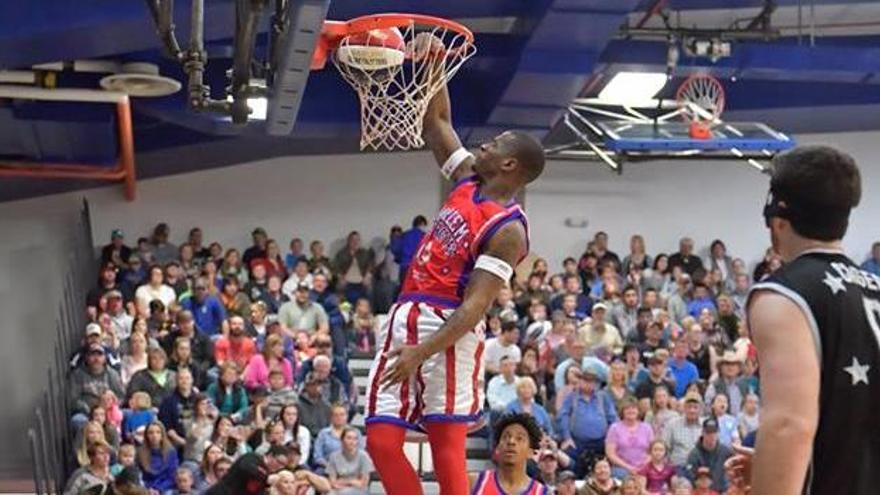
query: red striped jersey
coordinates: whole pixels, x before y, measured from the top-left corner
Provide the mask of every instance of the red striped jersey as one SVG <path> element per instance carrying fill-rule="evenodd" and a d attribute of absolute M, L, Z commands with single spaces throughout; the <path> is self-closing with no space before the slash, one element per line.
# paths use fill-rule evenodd
<path fill-rule="evenodd" d="M 504 225 L 513 221 L 520 221 L 525 226 L 528 244 L 528 224 L 526 216 L 521 207 L 514 202 L 503 205 L 480 196 L 480 184 L 475 176 L 458 182 L 439 212 L 430 230 L 423 238 L 411 262 L 402 286 L 399 302 L 413 301 L 424 302 L 444 308 L 455 308 L 460 304 L 477 258 L 481 253 L 487 241 Z"/>
<path fill-rule="evenodd" d="M 533 479 L 531 479 L 526 489 L 517 494 L 508 494 L 504 491 L 499 482 L 495 471 L 490 470 L 481 472 L 471 491 L 471 495 L 550 495 L 551 491 L 547 486 Z"/>

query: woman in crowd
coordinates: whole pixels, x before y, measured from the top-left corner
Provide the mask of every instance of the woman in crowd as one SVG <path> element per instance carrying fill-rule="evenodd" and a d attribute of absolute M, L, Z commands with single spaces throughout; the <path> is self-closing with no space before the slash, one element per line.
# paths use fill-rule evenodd
<path fill-rule="evenodd" d="M 360 445 L 360 433 L 352 427 L 345 427 L 342 432 L 341 447 L 329 457 L 326 470 L 330 483 L 336 494 L 341 495 L 367 495 L 371 473 L 374 469 L 369 457 Z"/>
<path fill-rule="evenodd" d="M 314 446 L 314 455 L 313 464 L 321 470 L 326 469 L 327 463 L 331 454 L 342 448 L 342 436 L 348 425 L 347 423 L 348 413 L 346 406 L 338 404 L 331 407 L 330 425 L 321 430 L 317 436 Z"/>
<path fill-rule="evenodd" d="M 538 387 L 538 391 L 535 397 L 535 402 L 542 405 L 546 404 L 547 396 L 547 387 L 548 375 L 544 370 L 539 367 L 539 354 L 538 347 L 534 344 L 528 344 L 523 347 L 522 352 L 522 357 L 516 371 L 517 376 L 526 377 L 530 377 Z M 552 381 L 552 374 L 550 374 L 549 381 Z"/>
<path fill-rule="evenodd" d="M 249 315 L 245 323 L 245 330 L 249 337 L 258 338 L 261 336 L 265 337 L 267 324 L 268 308 L 267 304 L 261 300 L 259 300 L 250 304 Z"/>
<path fill-rule="evenodd" d="M 669 389 L 664 385 L 660 385 L 655 387 L 650 410 L 645 417 L 645 422 L 650 424 L 654 432 L 656 438 L 662 438 L 666 429 L 671 422 L 680 416 L 671 406 L 671 394 Z"/>
<path fill-rule="evenodd" d="M 136 289 L 135 296 L 137 310 L 140 315 L 146 316 L 150 316 L 149 305 L 152 300 L 160 300 L 166 307 L 176 300 L 176 294 L 172 288 L 164 283 L 164 273 L 162 267 L 158 265 L 151 265 L 148 270 L 148 281 Z"/>
<path fill-rule="evenodd" d="M 277 275 L 283 278 L 287 276 L 287 272 L 284 260 L 281 255 L 281 252 L 277 242 L 273 239 L 268 239 L 266 246 L 266 257 L 265 257 L 267 268 L 267 276 Z"/>
<path fill-rule="evenodd" d="M 532 378 L 528 376 L 524 376 L 519 378 L 516 384 L 516 389 L 517 399 L 511 402 L 507 407 L 506 413 L 526 413 L 532 415 L 545 435 L 554 436 L 554 432 L 551 417 L 543 407 L 535 402 L 535 397 L 537 393 L 537 387 Z"/>
<path fill-rule="evenodd" d="M 641 271 L 647 270 L 651 265 L 652 262 L 651 257 L 646 254 L 645 242 L 643 236 L 637 234 L 632 236 L 630 240 L 630 254 L 625 257 L 622 264 L 622 273 L 629 274 L 632 268 L 636 268 Z"/>
<path fill-rule="evenodd" d="M 277 315 L 281 305 L 290 300 L 288 296 L 282 291 L 283 280 L 281 276 L 276 274 L 268 277 L 266 290 L 264 290 L 261 296 L 261 300 L 266 306 L 267 314 Z"/>
<path fill-rule="evenodd" d="M 607 458 L 599 458 L 594 462 L 591 473 L 587 478 L 583 487 L 579 493 L 586 495 L 620 495 L 621 482 L 612 476 L 612 470 L 610 462 Z"/>
<path fill-rule="evenodd" d="M 627 398 L 622 401 L 619 408 L 621 419 L 610 426 L 605 439 L 605 452 L 612 464 L 612 471 L 615 477 L 620 478 L 636 473 L 649 459 L 648 449 L 654 438 L 654 433 L 649 424 L 639 420 L 639 412 L 638 403 L 635 399 Z"/>
<path fill-rule="evenodd" d="M 179 247 L 179 263 L 181 272 L 191 286 L 193 280 L 198 276 L 200 270 L 195 258 L 195 253 L 191 244 L 185 243 Z"/>
<path fill-rule="evenodd" d="M 303 464 L 308 463 L 310 458 L 312 441 L 310 432 L 305 426 L 300 424 L 299 407 L 295 404 L 291 403 L 284 406 L 280 411 L 279 416 L 284 426 L 285 432 L 284 443 L 295 441 L 299 445 L 301 457 Z"/>
<path fill-rule="evenodd" d="M 233 275 L 227 275 L 223 280 L 223 288 L 220 296 L 220 300 L 226 311 L 228 316 L 239 316 L 245 319 L 249 316 L 250 308 L 250 301 L 247 295 L 240 290 L 241 283 L 237 276 Z"/>
<path fill-rule="evenodd" d="M 176 376 L 174 372 L 167 369 L 166 366 L 167 358 L 165 352 L 159 347 L 148 349 L 148 367 L 135 373 L 132 377 L 128 385 L 126 393 L 128 397 L 139 391 L 146 392 L 150 397 L 152 404 L 158 406 L 166 397 L 172 393 L 176 386 Z"/>
<path fill-rule="evenodd" d="M 376 316 L 373 313 L 368 299 L 364 298 L 359 298 L 356 303 L 349 322 L 348 335 L 350 347 L 358 351 L 366 353 L 372 352 L 375 347 L 375 336 L 378 323 Z"/>
<path fill-rule="evenodd" d="M 198 462 L 202 457 L 204 451 L 211 439 L 214 428 L 214 419 L 212 415 L 212 409 L 209 398 L 203 394 L 196 395 L 193 411 L 193 416 L 190 422 L 186 437 L 186 444 L 184 448 L 184 460 L 191 462 Z"/>
<path fill-rule="evenodd" d="M 571 363 L 565 372 L 563 387 L 556 393 L 555 402 L 555 411 L 560 411 L 565 400 L 571 393 L 576 391 L 580 388 L 580 383 L 583 378 L 583 374 L 578 363 Z"/>
<path fill-rule="evenodd" d="M 138 450 L 137 455 L 138 465 L 143 475 L 143 480 L 146 487 L 157 491 L 161 493 L 174 487 L 174 477 L 178 464 L 178 454 L 167 437 L 165 429 L 161 422 L 156 421 L 147 426 L 144 438 L 144 443 Z"/>
<path fill-rule="evenodd" d="M 72 474 L 63 491 L 63 495 L 79 495 L 83 493 L 88 493 L 87 490 L 96 486 L 105 487 L 112 483 L 113 477 L 110 472 L 110 460 L 112 452 L 111 446 L 104 441 L 99 439 L 86 447 L 86 454 L 89 460 L 89 463 L 78 469 Z M 103 491 L 99 491 L 96 493 L 103 493 Z"/>
<path fill-rule="evenodd" d="M 224 457 L 224 450 L 219 446 L 210 442 L 204 446 L 200 461 L 198 465 L 198 469 L 195 473 L 195 485 L 200 493 L 214 484 L 218 480 L 213 477 L 213 466 L 218 460 Z"/>
<path fill-rule="evenodd" d="M 724 393 L 717 393 L 713 398 L 710 406 L 709 417 L 713 418 L 718 422 L 719 436 L 719 442 L 723 445 L 729 447 L 734 444 L 740 444 L 740 437 L 738 431 L 738 422 L 736 418 L 728 413 L 729 403 L 728 396 Z"/>
<path fill-rule="evenodd" d="M 208 255 L 205 261 L 211 261 L 215 263 L 218 267 L 222 264 L 223 260 L 223 248 L 220 243 L 216 242 L 212 242 L 208 248 Z"/>
<path fill-rule="evenodd" d="M 274 446 L 280 446 L 284 445 L 285 429 L 283 422 L 279 420 L 270 420 L 262 430 L 257 430 L 248 441 L 249 445 L 253 448 L 253 452 L 261 456 L 266 454 Z"/>
<path fill-rule="evenodd" d="M 203 390 L 208 382 L 208 376 L 203 364 L 198 362 L 194 361 L 192 354 L 192 342 L 189 338 L 183 337 L 177 337 L 174 342 L 174 346 L 169 361 L 168 369 L 176 373 L 180 368 L 187 368 L 192 372 L 194 385 L 198 390 Z"/>
<path fill-rule="evenodd" d="M 332 272 L 330 259 L 324 254 L 324 244 L 320 241 L 316 240 L 311 243 L 309 248 L 310 250 L 311 256 L 308 260 L 309 271 L 314 274 L 321 273 L 326 276 L 328 280 L 332 280 Z"/>
<path fill-rule="evenodd" d="M 224 455 L 234 460 L 248 452 L 244 441 L 241 436 L 240 431 L 234 424 L 232 420 L 229 416 L 221 415 L 215 421 L 211 438 L 211 443 L 218 446 L 222 449 Z"/>
<path fill-rule="evenodd" d="M 250 390 L 260 387 L 269 387 L 269 373 L 273 370 L 278 370 L 282 372 L 286 386 L 293 386 L 293 366 L 289 360 L 284 357 L 285 348 L 283 340 L 280 335 L 274 334 L 267 337 L 261 353 L 254 355 L 250 361 L 244 372 L 244 385 Z"/>
<path fill-rule="evenodd" d="M 154 338 L 163 338 L 171 331 L 172 325 L 172 321 L 168 311 L 168 306 L 161 301 L 157 299 L 149 302 L 149 316 L 147 320 L 148 331 L 148 335 Z"/>
<path fill-rule="evenodd" d="M 621 402 L 626 398 L 635 396 L 628 386 L 629 381 L 627 375 L 627 366 L 621 359 L 615 359 L 609 366 L 609 380 L 605 390 L 614 403 L 615 408 L 618 408 Z"/>
<path fill-rule="evenodd" d="M 229 471 L 234 461 L 227 457 L 224 456 L 217 459 L 211 466 L 210 471 L 210 475 L 204 479 L 204 488 L 202 493 L 206 493 L 208 489 L 218 483 Z"/>
<path fill-rule="evenodd" d="M 88 447 L 93 444 L 100 441 L 110 445 L 106 438 L 104 428 L 99 422 L 93 420 L 88 422 L 79 434 L 80 440 L 76 443 L 79 445 L 76 450 L 76 458 L 79 466 L 82 467 L 89 465 L 92 461 L 88 452 Z"/>
<path fill-rule="evenodd" d="M 239 379 L 238 373 L 238 369 L 234 362 L 229 361 L 221 366 L 218 380 L 210 384 L 206 392 L 207 396 L 210 398 L 220 415 L 236 417 L 242 417 L 246 414 L 248 407 L 248 401 L 247 394 L 244 387 Z"/>
<path fill-rule="evenodd" d="M 100 403 L 91 408 L 89 416 L 89 421 L 99 423 L 104 431 L 104 437 L 114 450 L 117 449 L 120 443 L 120 430 L 112 423 L 108 419 L 107 411 Z"/>
<path fill-rule="evenodd" d="M 207 288 L 207 292 L 209 296 L 219 297 L 222 284 L 222 279 L 218 271 L 219 262 L 210 259 L 205 261 L 202 268 L 201 274 L 206 280 L 211 281 Z"/>
<path fill-rule="evenodd" d="M 123 384 L 127 386 L 130 382 L 133 376 L 139 371 L 146 369 L 148 364 L 147 345 L 147 340 L 145 334 L 135 329 L 129 339 L 128 352 L 123 356 L 121 364 L 121 377 Z M 142 318 L 138 318 L 135 323 L 142 322 L 147 323 Z M 133 327 L 137 328 L 134 323 Z"/>
<path fill-rule="evenodd" d="M 247 281 L 247 273 L 242 264 L 240 252 L 234 248 L 230 248 L 226 252 L 219 270 L 220 275 L 224 280 L 231 276 L 237 279 L 242 284 Z"/>
<path fill-rule="evenodd" d="M 729 280 L 732 280 L 735 274 L 732 263 L 732 259 L 727 253 L 726 245 L 719 239 L 715 239 L 710 246 L 710 260 L 709 267 L 710 271 L 719 270 L 721 277 L 721 282 L 723 283 Z"/>

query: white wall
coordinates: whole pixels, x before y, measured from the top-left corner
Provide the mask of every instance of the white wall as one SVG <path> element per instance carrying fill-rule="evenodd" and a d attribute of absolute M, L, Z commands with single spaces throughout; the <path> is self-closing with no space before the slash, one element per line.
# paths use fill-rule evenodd
<path fill-rule="evenodd" d="M 167 221 L 172 229 L 172 242 L 183 242 L 190 227 L 201 226 L 206 241 L 218 241 L 225 247 L 245 248 L 250 244 L 250 231 L 257 226 L 263 226 L 285 252 L 292 237 L 297 236 L 309 241 L 319 239 L 328 244 L 339 241 L 352 229 L 360 230 L 365 242 L 376 237 L 386 238 L 390 225 L 399 224 L 408 229 L 414 214 L 433 215 L 439 203 L 440 179 L 432 158 L 426 153 L 404 153 L 400 154 L 371 154 L 360 156 L 325 156 L 285 157 L 225 168 L 139 181 L 137 202 L 129 203 L 122 201 L 119 188 L 105 188 L 88 191 L 86 195 L 93 207 L 93 228 L 96 246 L 106 244 L 111 230 L 120 226 L 126 231 L 129 243 L 134 244 L 138 235 L 146 235 L 158 222 Z"/>
<path fill-rule="evenodd" d="M 770 242 L 761 215 L 769 179 L 741 162 L 705 162 L 697 161 L 627 163 L 623 176 L 618 176 L 599 163 L 586 163 L 555 161 L 548 164 L 544 174 L 527 192 L 526 209 L 530 218 L 534 251 L 548 258 L 552 266 L 557 266 L 568 255 L 577 257 L 595 232 L 603 230 L 609 233 L 611 248 L 622 257 L 629 252 L 629 237 L 637 232 L 645 236 L 649 254 L 677 251 L 679 237 L 692 236 L 703 255 L 714 238 L 721 238 L 726 242 L 729 252 L 750 262 L 758 261 Z M 801 144 L 830 144 L 852 153 L 861 167 L 864 193 L 861 206 L 854 212 L 845 244 L 848 253 L 860 262 L 868 253 L 871 243 L 880 239 L 880 132 L 798 136 Z M 565 227 L 566 218 L 589 223 L 586 228 Z"/>

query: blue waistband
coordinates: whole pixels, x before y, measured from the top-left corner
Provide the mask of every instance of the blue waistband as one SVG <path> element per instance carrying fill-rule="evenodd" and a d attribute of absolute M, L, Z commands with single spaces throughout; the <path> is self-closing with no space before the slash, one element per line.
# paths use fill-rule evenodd
<path fill-rule="evenodd" d="M 407 293 L 405 294 L 400 294 L 397 300 L 398 303 L 411 302 L 418 302 L 425 303 L 445 309 L 455 309 L 462 304 L 460 300 L 452 298 L 447 298 L 440 296 L 416 293 Z"/>

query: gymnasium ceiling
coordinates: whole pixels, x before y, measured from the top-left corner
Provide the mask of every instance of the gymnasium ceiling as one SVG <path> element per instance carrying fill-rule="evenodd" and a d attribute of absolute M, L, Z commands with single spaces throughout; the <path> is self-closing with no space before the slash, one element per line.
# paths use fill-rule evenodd
<path fill-rule="evenodd" d="M 621 25 L 640 26 L 648 32 L 665 27 L 657 11 L 665 14 L 672 25 L 727 30 L 738 20 L 755 17 L 766 3 L 758 0 L 334 0 L 328 18 L 343 19 L 384 11 L 416 12 L 458 19 L 476 31 L 479 53 L 465 65 L 451 86 L 456 124 L 465 140 L 473 144 L 504 129 L 516 128 L 547 136 L 572 98 L 595 95 L 612 75 L 621 70 L 666 70 L 668 44 L 661 38 L 622 35 Z M 780 34 L 773 40 L 755 39 L 733 41 L 731 55 L 716 61 L 681 54 L 664 96 L 671 96 L 679 80 L 694 72 L 708 72 L 722 79 L 727 93 L 727 120 L 761 120 L 790 133 L 880 129 L 880 2 L 845 0 L 776 0 L 771 24 Z M 232 125 L 186 109 L 183 92 L 160 99 L 133 99 L 135 142 L 139 177 L 150 177 L 223 166 L 282 155 L 357 152 L 358 132 L 357 100 L 333 68 L 311 74 L 296 127 L 289 137 L 269 137 L 257 125 L 235 130 Z M 177 64 L 164 58 L 144 1 L 133 0 L 42 0 L 34 2 L 4 2 L 0 9 L 0 69 L 26 69 L 36 64 L 87 59 L 154 62 L 163 74 L 182 81 L 186 78 Z M 0 158 L 109 161 L 115 154 L 112 115 L 100 106 L 0 102 Z M 207 0 L 205 34 L 210 59 L 205 81 L 214 88 L 223 88 L 231 60 L 234 21 L 232 0 Z M 0 201 L 95 185 L 85 182 L 0 179 Z M 188 40 L 189 1 L 177 0 L 175 15 L 180 42 Z M 95 87 L 96 78 L 74 75 L 59 77 L 60 86 Z"/>

